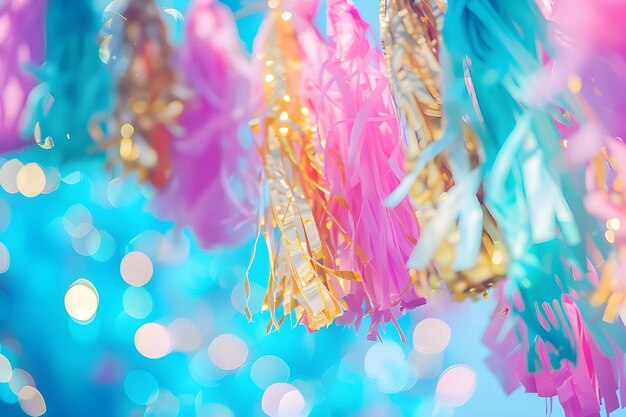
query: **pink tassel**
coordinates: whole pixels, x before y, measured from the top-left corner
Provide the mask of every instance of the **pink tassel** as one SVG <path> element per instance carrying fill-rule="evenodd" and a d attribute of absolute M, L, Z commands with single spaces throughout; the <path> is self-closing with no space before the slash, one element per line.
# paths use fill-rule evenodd
<path fill-rule="evenodd" d="M 371 320 L 369 339 L 377 338 L 379 324 L 395 320 L 405 312 L 423 304 L 425 300 L 415 293 L 406 264 L 420 232 L 412 206 L 406 198 L 394 209 L 385 206 L 382 201 L 396 189 L 405 174 L 403 165 L 405 160 L 401 143 L 402 135 L 385 71 L 385 64 L 381 49 L 373 47 L 367 37 L 368 25 L 362 20 L 353 4 L 345 0 L 328 0 L 328 28 L 334 55 L 326 62 L 321 102 L 317 107 L 318 124 L 324 156 L 324 171 L 330 196 L 329 209 L 335 232 L 336 246 L 341 268 L 359 271 L 364 282 L 350 282 L 346 288 L 348 311 L 338 320 L 343 323 L 360 323 L 363 316 L 363 305 Z"/>
<path fill-rule="evenodd" d="M 46 0 L 4 0 L 0 5 L 0 152 L 5 152 L 17 149 L 29 143 L 23 140 L 20 133 L 22 126 L 23 114 L 28 95 L 37 83 L 36 77 L 28 71 L 28 66 L 37 67 L 43 62 L 44 48 L 44 39 Z"/>
<path fill-rule="evenodd" d="M 549 362 L 546 345 L 541 341 L 536 344 L 537 353 L 541 361 L 541 372 L 528 373 L 525 348 L 519 344 L 519 336 L 515 329 L 505 329 L 507 322 L 507 314 L 510 307 L 503 303 L 486 331 L 483 341 L 493 352 L 487 360 L 488 365 L 500 378 L 505 390 L 510 393 L 522 385 L 528 393 L 536 393 L 541 397 L 548 398 L 557 396 L 565 411 L 566 417 L 600 417 L 601 404 L 604 404 L 607 413 L 611 413 L 620 407 L 626 401 L 626 389 L 618 383 L 626 377 L 623 356 L 615 346 L 615 356 L 608 356 L 600 349 L 593 336 L 583 322 L 580 311 L 572 300 L 565 299 L 564 304 L 567 317 L 572 326 L 570 336 L 576 340 L 577 354 L 577 363 L 562 361 L 560 369 L 554 370 Z M 517 328 L 523 333 L 524 329 L 523 323 L 519 323 Z M 500 292 L 505 291 L 500 286 Z M 507 299 L 502 296 L 501 300 Z"/>
<path fill-rule="evenodd" d="M 236 244 L 253 234 L 256 219 L 252 198 L 256 192 L 254 146 L 242 144 L 242 129 L 249 119 L 250 69 L 249 62 L 242 51 L 233 17 L 228 8 L 213 0 L 196 0 L 190 10 L 187 21 L 185 42 L 179 57 L 180 69 L 184 84 L 194 87 L 179 119 L 181 133 L 172 141 L 172 172 L 167 184 L 156 196 L 155 211 L 162 217 L 175 219 L 179 225 L 189 225 L 202 246 L 207 248 L 227 244 Z"/>

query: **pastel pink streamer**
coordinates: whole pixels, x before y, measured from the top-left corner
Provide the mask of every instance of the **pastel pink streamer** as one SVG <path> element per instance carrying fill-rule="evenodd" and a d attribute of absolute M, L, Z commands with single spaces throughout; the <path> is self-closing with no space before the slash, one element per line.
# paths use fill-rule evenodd
<path fill-rule="evenodd" d="M 367 37 L 368 26 L 361 18 L 355 6 L 348 0 L 328 0 L 328 28 L 333 56 L 324 64 L 322 100 L 317 106 L 318 126 L 324 154 L 324 171 L 330 194 L 329 212 L 350 239 L 346 239 L 338 232 L 337 250 L 341 261 L 341 268 L 359 271 L 363 277 L 363 283 L 350 283 L 346 299 L 349 309 L 338 321 L 360 325 L 364 306 L 371 319 L 369 338 L 377 338 L 379 324 L 395 320 L 407 310 L 412 309 L 425 303 L 424 299 L 415 294 L 406 265 L 419 231 L 413 208 L 406 198 L 394 209 L 385 206 L 382 201 L 397 188 L 405 174 L 403 166 L 405 159 L 401 142 L 402 136 L 387 77 L 382 51 L 371 44 Z"/>
<path fill-rule="evenodd" d="M 0 3 L 0 153 L 15 150 L 25 145 L 35 143 L 24 140 L 20 134 L 24 117 L 24 110 L 28 95 L 37 84 L 37 79 L 30 71 L 28 66 L 37 67 L 42 63 L 44 55 L 44 40 L 46 0 L 5 0 Z"/>
<path fill-rule="evenodd" d="M 615 346 L 615 356 L 608 356 L 603 353 L 590 332 L 586 327 L 576 304 L 570 299 L 565 298 L 564 302 L 566 315 L 572 326 L 572 337 L 576 340 L 577 356 L 577 363 L 561 362 L 561 369 L 555 370 L 551 368 L 547 353 L 548 347 L 541 342 L 536 343 L 536 348 L 541 361 L 541 372 L 528 373 L 525 349 L 519 342 L 520 338 L 515 328 L 506 328 L 509 323 L 507 317 L 510 306 L 506 305 L 506 301 L 502 301 L 499 311 L 492 320 L 484 336 L 483 342 L 492 350 L 491 356 L 487 358 L 487 364 L 500 379 L 506 392 L 511 393 L 522 385 L 528 393 L 535 393 L 544 398 L 558 397 L 567 417 L 599 417 L 602 403 L 607 414 L 616 410 L 626 403 L 626 389 L 619 384 L 626 376 L 623 355 Z M 517 329 L 524 333 L 524 324 L 519 322 Z M 506 300 L 506 296 L 499 299 Z"/>
<path fill-rule="evenodd" d="M 248 60 L 243 53 L 232 13 L 226 7 L 213 0 L 195 0 L 187 17 L 185 41 L 179 56 L 179 68 L 184 84 L 192 88 L 179 121 L 182 133 L 173 140 L 172 157 L 172 173 L 164 189 L 158 191 L 154 203 L 155 212 L 162 217 L 175 219 L 179 225 L 190 225 L 201 246 L 208 248 L 220 245 L 236 245 L 253 234 L 256 220 L 253 198 L 257 195 L 257 187 L 255 150 L 253 146 L 242 144 L 242 132 L 250 117 L 249 101 L 251 68 Z"/>

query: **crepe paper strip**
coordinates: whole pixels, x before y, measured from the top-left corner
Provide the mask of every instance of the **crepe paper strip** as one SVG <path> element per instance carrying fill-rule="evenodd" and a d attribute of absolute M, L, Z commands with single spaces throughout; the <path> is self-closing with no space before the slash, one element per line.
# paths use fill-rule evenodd
<path fill-rule="evenodd" d="M 519 334 L 522 345 L 527 351 L 528 369 L 532 372 L 542 367 L 534 344 L 541 343 L 552 346 L 548 353 L 550 364 L 557 369 L 563 360 L 576 361 L 576 342 L 571 336 L 572 324 L 563 304 L 563 295 L 590 292 L 593 286 L 585 279 L 573 276 L 572 269 L 581 270 L 581 277 L 585 277 L 587 266 L 582 221 L 587 215 L 576 192 L 581 178 L 580 171 L 573 174 L 566 169 L 560 146 L 561 135 L 554 122 L 563 109 L 553 103 L 529 104 L 523 100 L 523 86 L 536 73 L 542 70 L 544 51 L 551 51 L 544 18 L 534 1 L 527 0 L 513 3 L 502 0 L 457 0 L 449 2 L 442 34 L 446 50 L 443 101 L 448 123 L 446 132 L 462 132 L 462 121 L 468 120 L 476 133 L 485 155 L 480 167 L 483 173 L 484 202 L 500 228 L 511 261 L 505 286 L 515 322 L 524 324 L 526 331 Z M 547 324 L 543 305 L 549 305 L 556 321 Z M 566 96 L 554 100 L 561 105 L 566 105 L 572 99 Z"/>
<path fill-rule="evenodd" d="M 195 0 L 187 14 L 184 40 L 176 61 L 182 84 L 189 90 L 190 97 L 185 100 L 183 110 L 178 120 L 180 131 L 172 141 L 171 148 L 172 171 L 164 187 L 157 191 L 153 204 L 154 211 L 161 217 L 174 219 L 178 226 L 190 226 L 202 247 L 209 248 L 225 245 L 236 245 L 253 235 L 256 218 L 254 201 L 257 196 L 257 166 L 256 149 L 250 143 L 246 144 L 245 127 L 250 117 L 250 103 L 251 63 L 242 50 L 232 13 L 224 6 L 215 0 Z"/>
<path fill-rule="evenodd" d="M 363 281 L 349 281 L 344 287 L 348 309 L 337 322 L 360 324 L 364 315 L 369 315 L 371 321 L 368 337 L 375 340 L 378 336 L 379 326 L 387 322 L 395 322 L 400 315 L 425 303 L 425 299 L 417 294 L 413 288 L 411 275 L 405 266 L 419 233 L 419 229 L 412 206 L 406 198 L 394 208 L 384 206 L 384 198 L 397 187 L 404 176 L 404 158 L 399 121 L 394 106 L 381 49 L 372 45 L 368 37 L 369 27 L 363 20 L 350 0 L 329 0 L 327 10 L 331 55 L 323 65 L 321 99 L 316 108 L 317 126 L 324 156 L 324 177 L 329 194 L 328 209 L 331 220 L 329 226 L 337 256 L 336 262 L 342 269 L 358 271 Z"/>
<path fill-rule="evenodd" d="M 565 313 L 571 326 L 571 337 L 576 341 L 577 363 L 563 362 L 559 368 L 555 368 L 550 361 L 548 352 L 552 347 L 540 341 L 534 347 L 541 365 L 538 372 L 529 372 L 526 360 L 527 355 L 524 349 L 529 346 L 520 346 L 518 333 L 526 331 L 525 323 L 520 323 L 512 328 L 510 321 L 510 306 L 504 300 L 484 335 L 483 341 L 491 350 L 491 354 L 487 359 L 488 366 L 500 378 L 506 392 L 510 393 L 523 386 L 527 393 L 535 393 L 544 398 L 557 397 L 563 408 L 567 417 L 600 417 L 602 404 L 607 415 L 626 404 L 626 390 L 620 382 L 626 377 L 623 354 L 614 344 L 608 353 L 602 350 L 593 334 L 586 326 L 577 305 L 566 296 L 563 303 Z M 548 316 L 547 320 L 554 321 L 554 317 Z"/>

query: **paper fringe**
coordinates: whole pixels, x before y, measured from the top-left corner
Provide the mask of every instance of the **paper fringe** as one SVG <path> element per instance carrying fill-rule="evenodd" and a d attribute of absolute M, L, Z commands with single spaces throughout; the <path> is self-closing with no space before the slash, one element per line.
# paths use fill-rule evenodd
<path fill-rule="evenodd" d="M 208 248 L 224 245 L 236 245 L 253 234 L 256 220 L 253 202 L 257 191 L 256 149 L 250 144 L 244 145 L 244 128 L 250 117 L 249 101 L 251 76 L 251 63 L 243 53 L 232 13 L 216 0 L 195 0 L 187 14 L 185 39 L 177 60 L 182 83 L 188 87 L 190 97 L 185 100 L 183 111 L 178 121 L 180 132 L 173 138 L 171 149 L 172 172 L 165 186 L 157 192 L 153 206 L 159 216 L 176 219 L 178 226 L 190 225 L 201 246 Z"/>
<path fill-rule="evenodd" d="M 340 268 L 357 271 L 363 278 L 363 282 L 349 281 L 344 288 L 349 309 L 338 322 L 360 324 L 364 314 L 368 314 L 371 320 L 369 339 L 376 339 L 380 323 L 393 322 L 406 311 L 424 304 L 426 300 L 417 295 L 412 287 L 411 277 L 405 266 L 419 233 L 414 212 L 408 199 L 404 199 L 394 209 L 387 208 L 383 203 L 385 197 L 398 186 L 405 174 L 403 166 L 404 158 L 399 124 L 386 74 L 382 51 L 371 44 L 367 36 L 368 26 L 361 18 L 350 0 L 329 0 L 328 5 L 328 29 L 332 54 L 324 65 L 321 101 L 316 111 L 321 142 L 324 154 L 324 176 L 330 196 L 328 206 L 332 222 L 330 226 Z"/>
<path fill-rule="evenodd" d="M 588 292 L 593 288 L 587 280 L 580 278 L 586 276 L 585 238 L 581 230 L 581 222 L 586 214 L 574 190 L 582 176 L 563 170 L 564 163 L 560 150 L 560 134 L 553 121 L 560 116 L 561 108 L 550 103 L 529 105 L 523 99 L 525 82 L 542 69 L 542 53 L 549 48 L 544 19 L 534 1 L 513 2 L 499 1 L 459 1 L 449 4 L 442 38 L 447 49 L 451 78 L 447 81 L 444 102 L 450 130 L 461 131 L 460 122 L 464 116 L 468 118 L 481 141 L 485 154 L 484 162 L 481 166 L 486 204 L 502 231 L 505 243 L 511 257 L 511 264 L 505 285 L 513 315 L 523 321 L 528 330 L 522 337 L 523 344 L 528 350 L 529 371 L 535 371 L 539 363 L 534 345 L 540 341 L 551 347 L 548 353 L 552 367 L 559 368 L 562 359 L 576 361 L 575 341 L 568 335 L 572 326 L 563 306 L 563 295 Z M 567 105 L 568 96 L 558 102 Z M 577 278 L 572 271 L 581 271 Z M 553 324 L 548 317 L 555 317 Z"/>
<path fill-rule="evenodd" d="M 584 323 L 581 312 L 571 299 L 565 298 L 563 305 L 568 322 L 572 325 L 570 337 L 576 342 L 577 359 L 576 363 L 564 362 L 557 370 L 551 365 L 547 351 L 550 348 L 540 341 L 533 348 L 537 353 L 541 371 L 535 372 L 528 372 L 526 346 L 520 346 L 518 333 L 527 331 L 524 323 L 517 323 L 515 328 L 511 328 L 510 307 L 505 300 L 495 315 L 484 336 L 483 341 L 491 350 L 491 354 L 487 359 L 488 367 L 499 377 L 506 392 L 511 393 L 522 385 L 527 393 L 535 393 L 544 398 L 558 397 L 567 417 L 599 417 L 602 404 L 607 415 L 626 404 L 626 390 L 621 383 L 626 377 L 623 354 L 616 346 L 611 346 L 610 352 L 606 353 L 601 349 L 593 335 Z"/>

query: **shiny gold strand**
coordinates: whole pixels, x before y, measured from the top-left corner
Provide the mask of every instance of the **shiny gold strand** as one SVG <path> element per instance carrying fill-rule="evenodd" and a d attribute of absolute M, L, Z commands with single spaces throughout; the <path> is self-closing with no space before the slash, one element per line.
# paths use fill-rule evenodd
<path fill-rule="evenodd" d="M 442 136 L 442 104 L 440 91 L 441 71 L 439 60 L 439 29 L 442 23 L 445 3 L 438 3 L 434 7 L 430 1 L 410 0 L 381 0 L 381 34 L 395 100 L 406 122 L 408 139 L 407 150 L 407 170 L 410 171 L 421 152 Z M 413 275 L 419 291 L 425 295 L 441 287 L 440 281 L 444 281 L 448 289 L 457 300 L 485 294 L 506 272 L 508 260 L 506 249 L 500 239 L 494 219 L 482 203 L 482 194 L 478 194 L 485 215 L 480 252 L 474 267 L 461 271 L 454 271 L 452 267 L 456 256 L 455 244 L 458 239 L 458 228 L 456 224 L 437 250 L 427 271 L 416 271 Z M 447 193 L 454 185 L 454 180 L 445 151 L 425 166 L 411 190 L 411 196 L 419 222 L 423 227 L 431 220 L 441 202 L 447 197 Z M 477 165 L 479 157 L 478 143 L 470 127 L 465 128 L 465 144 L 473 166 Z"/>
<path fill-rule="evenodd" d="M 132 0 L 122 14 L 123 18 L 122 31 L 124 49 L 121 54 L 129 54 L 127 71 L 117 80 L 118 102 L 111 131 L 116 137 L 104 146 L 117 146 L 118 156 L 108 163 L 111 167 L 120 160 L 126 172 L 137 172 L 140 181 L 148 181 L 158 187 L 164 185 L 171 170 L 169 154 L 171 135 L 170 129 L 183 109 L 183 103 L 176 95 L 176 77 L 171 65 L 173 50 L 168 40 L 167 31 L 158 6 L 154 0 Z M 113 35 L 103 35 L 101 42 L 101 54 L 108 63 L 111 55 L 110 46 Z"/>
<path fill-rule="evenodd" d="M 341 282 L 345 280 L 360 280 L 359 274 L 334 270 L 335 264 L 329 244 L 326 209 L 327 192 L 321 184 L 321 156 L 316 150 L 314 142 L 315 128 L 310 121 L 310 111 L 299 95 L 301 66 L 301 53 L 291 20 L 291 14 L 280 10 L 279 4 L 274 4 L 269 13 L 273 26 L 266 39 L 262 52 L 256 57 L 263 65 L 263 74 L 266 108 L 253 127 L 264 139 L 259 148 L 264 164 L 264 172 L 269 192 L 269 202 L 265 217 L 265 235 L 270 254 L 271 270 L 264 308 L 269 309 L 272 319 L 270 326 L 278 328 L 286 316 L 294 311 L 298 322 L 305 318 L 309 328 L 315 330 L 328 325 L 346 309 Z M 284 316 L 276 318 L 278 307 L 282 303 Z M 274 238 L 274 227 L 279 229 L 279 238 Z"/>

